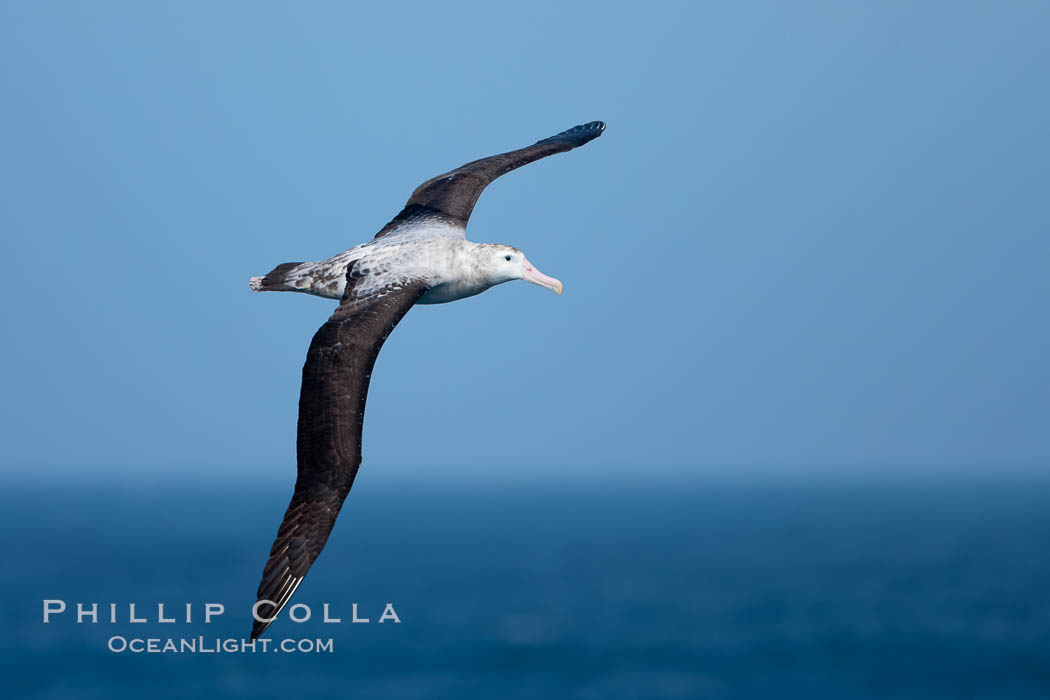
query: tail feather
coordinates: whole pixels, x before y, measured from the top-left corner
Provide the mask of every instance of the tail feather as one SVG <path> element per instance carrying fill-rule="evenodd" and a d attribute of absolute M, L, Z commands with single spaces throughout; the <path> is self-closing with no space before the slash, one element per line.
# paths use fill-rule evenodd
<path fill-rule="evenodd" d="M 298 289 L 288 283 L 288 275 L 304 263 L 300 262 L 287 262 L 279 265 L 264 276 L 257 276 L 250 278 L 249 283 L 253 292 L 268 291 L 298 291 Z"/>

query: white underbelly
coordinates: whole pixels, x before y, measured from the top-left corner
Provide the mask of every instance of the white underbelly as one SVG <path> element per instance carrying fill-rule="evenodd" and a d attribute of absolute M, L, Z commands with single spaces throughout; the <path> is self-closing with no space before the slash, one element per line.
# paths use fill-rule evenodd
<path fill-rule="evenodd" d="M 474 285 L 468 285 L 460 283 L 444 283 L 436 286 L 427 291 L 416 303 L 421 304 L 436 304 L 447 303 L 479 294 L 487 288 Z"/>

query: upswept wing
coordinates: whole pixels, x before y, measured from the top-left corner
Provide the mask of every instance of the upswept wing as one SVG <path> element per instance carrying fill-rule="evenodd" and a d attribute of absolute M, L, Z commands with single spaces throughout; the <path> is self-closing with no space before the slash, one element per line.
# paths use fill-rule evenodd
<path fill-rule="evenodd" d="M 574 127 L 524 148 L 474 161 L 431 179 L 416 188 L 403 210 L 375 236 L 379 238 L 405 226 L 432 222 L 454 225 L 464 230 L 476 203 L 485 187 L 500 176 L 536 160 L 581 146 L 601 135 L 606 126 L 604 122 L 596 121 Z"/>

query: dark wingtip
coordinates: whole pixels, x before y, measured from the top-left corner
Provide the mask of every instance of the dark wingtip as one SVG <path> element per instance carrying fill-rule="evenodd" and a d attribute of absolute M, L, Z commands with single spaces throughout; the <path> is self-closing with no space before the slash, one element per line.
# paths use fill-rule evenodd
<path fill-rule="evenodd" d="M 269 622 L 261 622 L 255 619 L 250 637 L 250 641 L 256 641 L 265 631 L 271 623 Z"/>
<path fill-rule="evenodd" d="M 601 121 L 593 121 L 584 124 L 578 125 L 561 133 L 566 134 L 572 134 L 593 133 L 594 136 L 600 135 L 606 127 L 605 123 Z"/>
<path fill-rule="evenodd" d="M 537 143 L 565 142 L 570 143 L 575 147 L 582 145 L 596 138 L 602 134 L 606 127 L 605 123 L 601 121 L 594 121 L 575 126 L 554 136 L 542 140 Z"/>

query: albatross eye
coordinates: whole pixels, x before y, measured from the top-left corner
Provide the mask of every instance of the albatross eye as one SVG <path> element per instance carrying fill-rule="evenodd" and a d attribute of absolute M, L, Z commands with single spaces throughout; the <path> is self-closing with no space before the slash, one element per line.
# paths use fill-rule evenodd
<path fill-rule="evenodd" d="M 512 258 L 511 255 L 506 255 L 505 258 L 506 261 L 511 261 Z"/>

